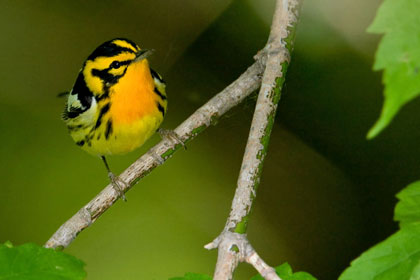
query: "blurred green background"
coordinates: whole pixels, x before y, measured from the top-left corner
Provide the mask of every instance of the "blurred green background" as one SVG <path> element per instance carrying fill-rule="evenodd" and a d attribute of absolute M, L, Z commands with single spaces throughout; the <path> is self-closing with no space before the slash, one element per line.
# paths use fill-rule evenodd
<path fill-rule="evenodd" d="M 173 128 L 244 71 L 253 61 L 252 56 L 265 45 L 275 0 L 151 1 L 118 0 L 92 1 L 2 0 L 0 23 L 1 39 L 0 128 L 1 133 L 0 242 L 10 240 L 15 244 L 29 242 L 44 243 L 58 227 L 100 191 L 108 182 L 105 170 L 100 160 L 82 151 L 73 143 L 60 119 L 64 100 L 55 97 L 57 93 L 70 89 L 84 60 L 97 45 L 115 37 L 128 37 L 144 47 L 157 50 L 150 63 L 165 77 L 168 85 L 169 109 L 163 128 Z M 382 104 L 381 73 L 371 72 L 375 50 L 380 37 L 364 33 L 381 1 L 377 0 L 309 0 L 304 3 L 292 60 L 272 137 L 261 184 L 249 228 L 249 238 L 261 256 L 272 266 L 288 261 L 294 269 L 308 271 L 320 279 L 335 279 L 351 260 L 397 229 L 391 218 L 397 191 L 420 177 L 419 120 L 420 100 L 409 103 L 381 135 L 372 141 L 365 141 L 365 134 L 379 115 Z M 189 150 L 180 152 L 141 181 L 127 195 L 128 203 L 119 201 L 90 228 L 81 233 L 66 251 L 85 261 L 89 279 L 165 279 L 188 272 L 213 273 L 217 252 L 202 248 L 221 232 L 228 215 L 255 102 L 252 97 L 187 145 Z M 156 135 L 142 148 L 127 155 L 110 158 L 111 167 L 119 173 L 160 139 Z M 241 264 L 235 275 L 237 279 L 247 279 L 256 273 L 251 266 Z"/>

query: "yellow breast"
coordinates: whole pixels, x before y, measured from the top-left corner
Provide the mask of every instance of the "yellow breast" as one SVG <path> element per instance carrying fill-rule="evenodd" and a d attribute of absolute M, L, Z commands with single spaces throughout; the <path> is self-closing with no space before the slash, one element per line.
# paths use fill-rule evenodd
<path fill-rule="evenodd" d="M 162 101 L 154 91 L 155 85 L 147 60 L 143 60 L 129 65 L 124 76 L 112 87 L 110 88 L 109 99 L 101 100 L 98 104 L 97 118 L 100 118 L 100 108 L 109 102 L 109 109 L 106 115 L 102 116 L 101 126 L 98 128 L 91 141 L 91 145 L 85 145 L 81 148 L 92 154 L 99 155 L 106 155 L 121 154 L 129 152 L 139 147 L 149 138 L 154 134 L 163 120 L 163 115 L 158 108 L 159 103 L 166 110 L 166 100 Z"/>

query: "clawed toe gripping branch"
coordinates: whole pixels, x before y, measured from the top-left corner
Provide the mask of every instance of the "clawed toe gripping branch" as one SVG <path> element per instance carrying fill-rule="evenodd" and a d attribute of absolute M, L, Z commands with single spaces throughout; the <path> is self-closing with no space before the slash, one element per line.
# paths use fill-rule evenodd
<path fill-rule="evenodd" d="M 218 258 L 214 278 L 216 280 L 232 279 L 234 270 L 240 262 L 246 262 L 252 265 L 266 279 L 280 279 L 272 268 L 265 263 L 259 256 L 246 238 L 247 223 L 259 182 L 277 107 L 290 58 L 298 15 L 302 0 L 277 0 L 270 34 L 267 45 L 256 57 L 256 62 L 251 66 L 235 81 L 215 96 L 195 112 L 173 131 L 179 141 L 172 141 L 168 138 L 164 139 L 137 160 L 118 177 L 126 183 L 121 185 L 121 192 L 125 193 L 130 189 L 142 178 L 173 155 L 180 148 L 186 143 L 191 140 L 229 110 L 240 103 L 253 92 L 260 89 L 235 193 L 230 214 L 225 227 L 221 234 L 212 242 L 204 247 L 208 249 L 218 249 Z M 81 231 L 89 226 L 118 200 L 119 195 L 110 184 L 59 228 L 44 246 L 50 248 L 67 247 Z"/>

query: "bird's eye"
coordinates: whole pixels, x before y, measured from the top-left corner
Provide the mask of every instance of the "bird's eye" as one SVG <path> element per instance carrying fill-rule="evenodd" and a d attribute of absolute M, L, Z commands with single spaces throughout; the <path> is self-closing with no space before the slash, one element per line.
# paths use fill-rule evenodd
<path fill-rule="evenodd" d="M 119 61 L 113 61 L 110 66 L 111 68 L 118 69 L 121 65 Z"/>

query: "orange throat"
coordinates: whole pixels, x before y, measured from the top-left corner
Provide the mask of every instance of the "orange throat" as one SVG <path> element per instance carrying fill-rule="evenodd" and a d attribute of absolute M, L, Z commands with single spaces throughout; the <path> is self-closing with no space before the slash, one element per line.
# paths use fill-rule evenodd
<path fill-rule="evenodd" d="M 133 123 L 146 116 L 155 114 L 156 108 L 156 99 L 154 91 L 154 82 L 152 78 L 147 60 L 142 60 L 129 66 L 126 73 L 112 89 L 110 93 L 111 102 L 110 115 L 115 126 Z"/>

